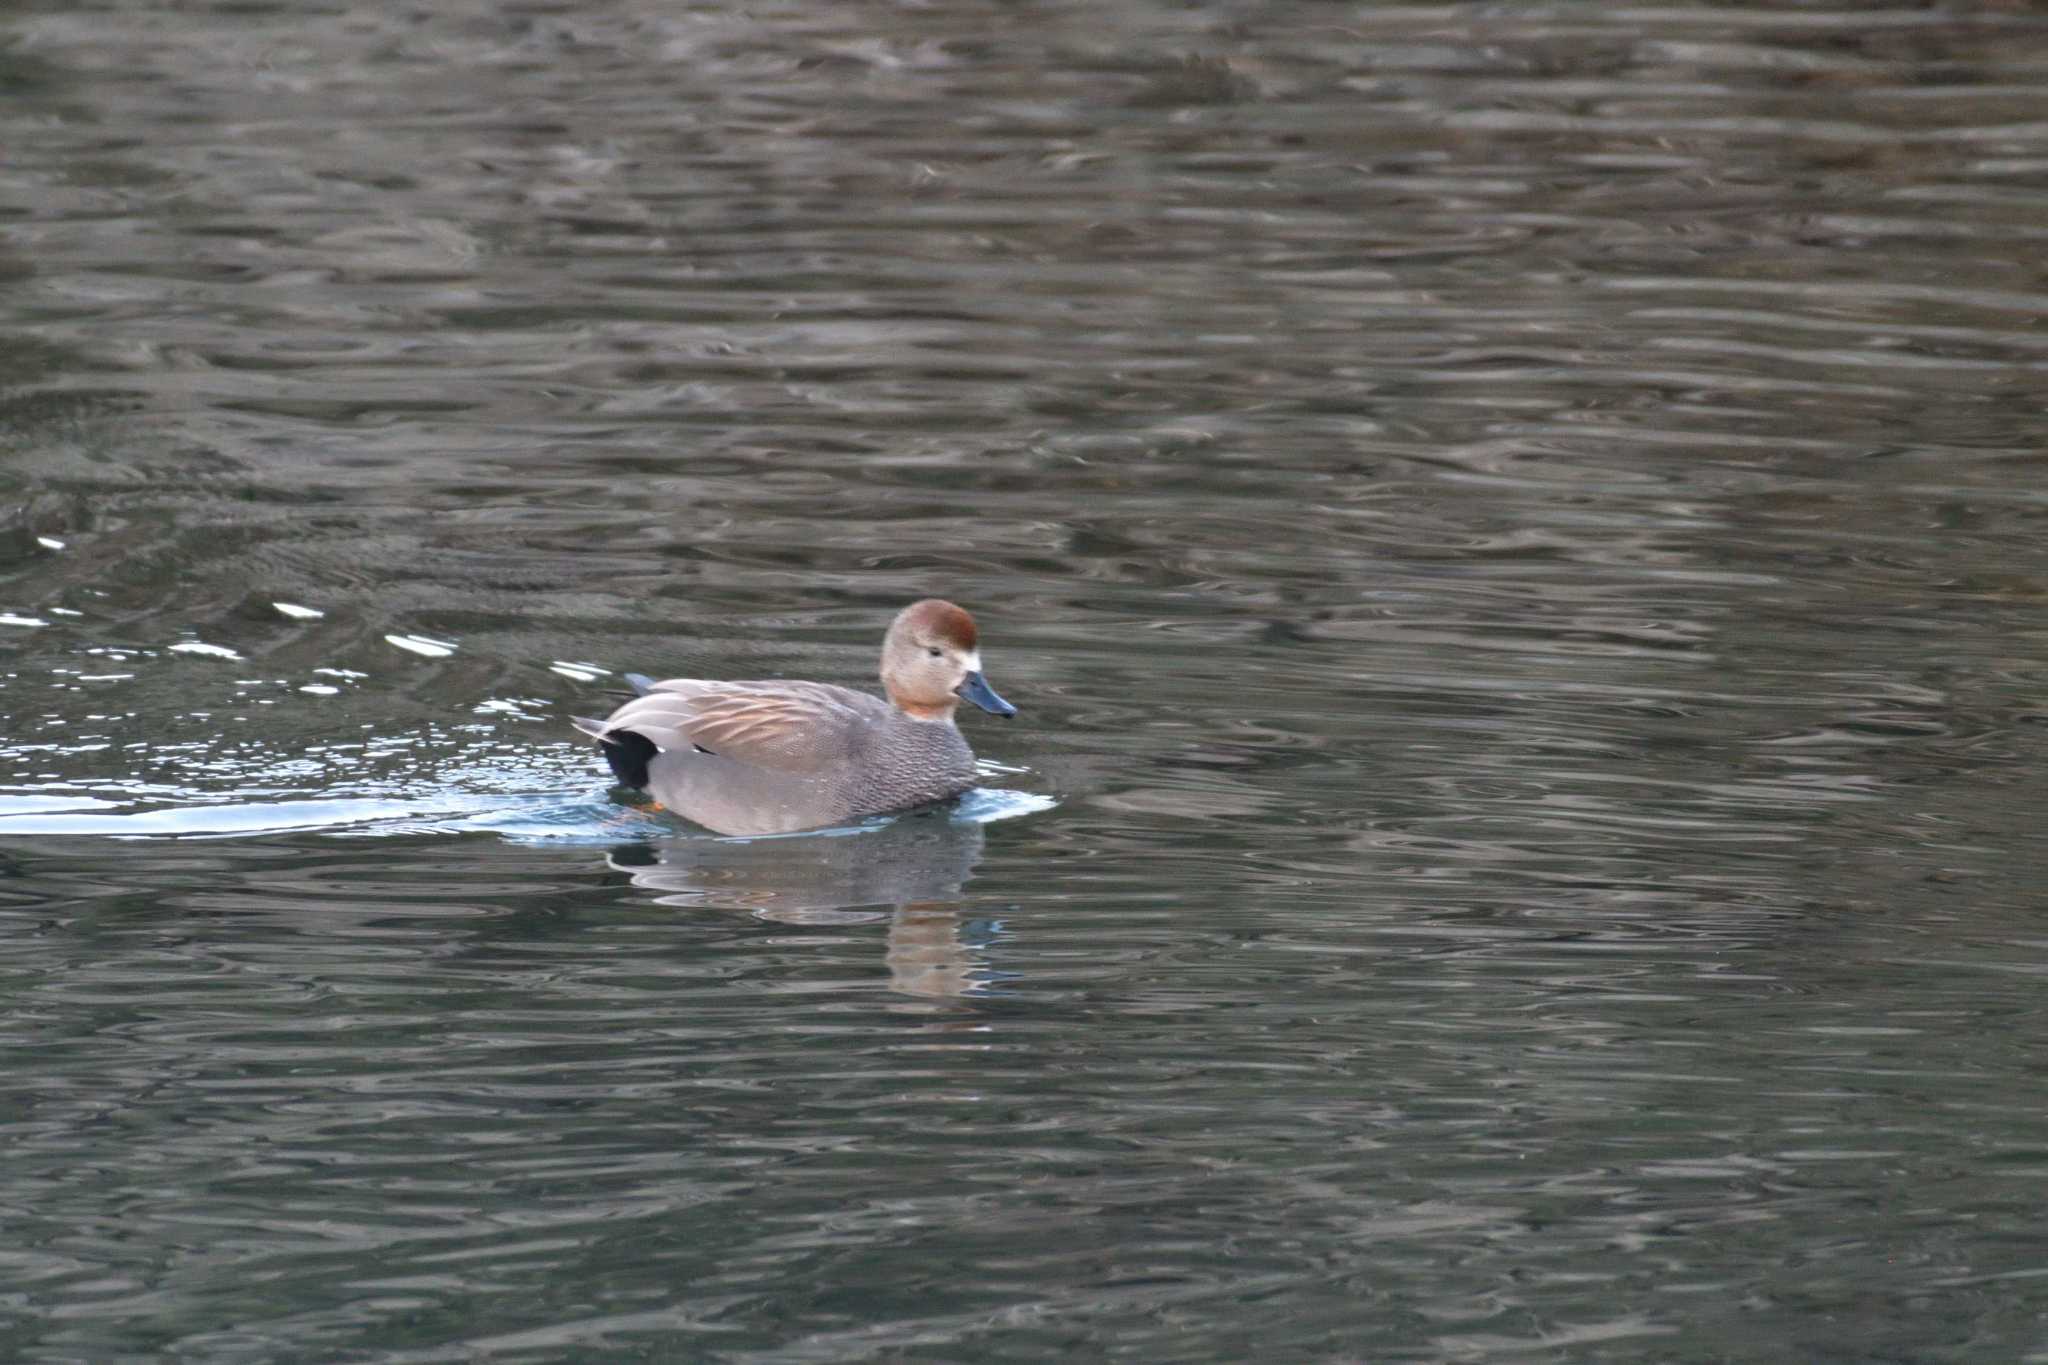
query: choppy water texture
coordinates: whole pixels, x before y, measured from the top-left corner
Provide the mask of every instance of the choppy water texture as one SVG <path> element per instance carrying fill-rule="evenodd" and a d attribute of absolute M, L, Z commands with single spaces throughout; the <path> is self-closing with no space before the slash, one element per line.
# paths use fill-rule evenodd
<path fill-rule="evenodd" d="M 2048 662 L 2048 14 L 2030 4 L 1603 6 L 1048 3 L 456 4 L 26 4 L 0 24 L 0 1299 L 0 1357 L 28 1362 L 356 1360 L 2048 1361 L 2048 928 L 2041 903 Z M 966 808 L 788 840 L 718 841 L 617 802 L 566 725 L 627 671 L 867 681 L 888 613 L 930 591 L 971 605 L 1016 723 L 967 720 L 990 777 Z"/>

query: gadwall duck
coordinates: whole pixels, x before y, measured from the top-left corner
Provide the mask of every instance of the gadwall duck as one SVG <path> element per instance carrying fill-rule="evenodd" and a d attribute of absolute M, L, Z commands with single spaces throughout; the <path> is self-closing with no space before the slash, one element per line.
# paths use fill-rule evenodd
<path fill-rule="evenodd" d="M 883 641 L 880 675 L 888 700 L 834 685 L 795 681 L 654 680 L 626 674 L 639 694 L 603 720 L 573 717 L 576 728 L 597 739 L 620 785 L 644 789 L 672 812 L 723 835 L 762 835 L 838 824 L 954 797 L 975 785 L 974 755 L 953 721 L 960 700 L 1002 717 L 1017 713 L 982 677 L 976 626 L 967 612 L 947 600 L 927 599 L 905 608 L 893 621 Z"/>

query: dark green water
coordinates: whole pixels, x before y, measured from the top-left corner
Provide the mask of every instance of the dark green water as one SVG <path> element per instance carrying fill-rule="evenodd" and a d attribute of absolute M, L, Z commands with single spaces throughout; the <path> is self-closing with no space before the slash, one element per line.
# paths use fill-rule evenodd
<path fill-rule="evenodd" d="M 485 5 L 19 5 L 0 31 L 0 1358 L 25 1361 L 2048 1361 L 2048 840 L 2048 461 L 2048 16 L 2028 5 L 1427 6 L 877 3 Z M 928 592 L 969 604 L 1016 722 L 967 721 L 989 780 L 960 810 L 829 836 L 723 842 L 616 804 L 565 717 L 600 706 L 619 672 L 867 681 L 889 613 Z"/>

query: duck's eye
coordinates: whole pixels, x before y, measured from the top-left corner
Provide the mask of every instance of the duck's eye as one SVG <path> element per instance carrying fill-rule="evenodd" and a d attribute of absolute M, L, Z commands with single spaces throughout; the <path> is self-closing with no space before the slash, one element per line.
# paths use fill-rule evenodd
<path fill-rule="evenodd" d="M 935 658 L 941 657 L 943 652 L 940 648 L 932 647 L 927 650 L 929 656 Z"/>

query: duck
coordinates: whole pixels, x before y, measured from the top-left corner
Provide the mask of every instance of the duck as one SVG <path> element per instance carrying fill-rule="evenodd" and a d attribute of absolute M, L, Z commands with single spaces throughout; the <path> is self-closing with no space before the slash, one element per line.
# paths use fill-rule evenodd
<path fill-rule="evenodd" d="M 596 739 L 619 785 L 646 791 L 665 810 L 727 837 L 780 834 L 843 824 L 952 799 L 976 784 L 975 757 L 954 718 L 962 701 L 1000 718 L 1014 717 L 1018 710 L 996 692 L 983 674 L 976 623 L 968 611 L 945 599 L 927 598 L 901 609 L 884 634 L 879 669 L 884 696 L 826 683 L 776 680 L 722 681 L 682 678 L 656 681 L 638 673 L 624 675 L 637 694 L 604 719 L 570 717 L 579 732 Z"/>

